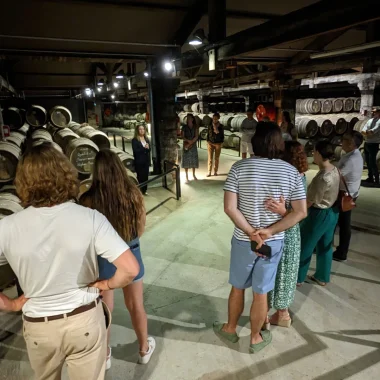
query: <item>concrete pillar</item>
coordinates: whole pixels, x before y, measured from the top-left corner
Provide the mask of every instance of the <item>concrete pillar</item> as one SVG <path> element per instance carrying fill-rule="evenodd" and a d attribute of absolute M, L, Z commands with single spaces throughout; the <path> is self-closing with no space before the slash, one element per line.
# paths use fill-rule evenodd
<path fill-rule="evenodd" d="M 375 78 L 368 78 L 358 82 L 358 88 L 360 89 L 361 95 L 361 102 L 360 113 L 363 114 L 367 113 L 369 117 L 370 116 L 373 105 L 374 97 L 374 90 L 376 85 L 376 81 Z"/>
<path fill-rule="evenodd" d="M 177 115 L 175 111 L 175 92 L 179 84 L 179 79 L 157 75 L 153 76 L 148 82 L 149 88 L 149 101 L 151 112 L 150 112 L 152 128 L 152 149 L 153 171 L 155 175 L 162 173 L 163 169 L 163 164 L 165 160 L 175 163 L 177 159 Z"/>
<path fill-rule="evenodd" d="M 245 106 L 245 111 L 249 111 L 248 110 L 250 107 L 250 100 L 249 96 L 244 96 Z"/>

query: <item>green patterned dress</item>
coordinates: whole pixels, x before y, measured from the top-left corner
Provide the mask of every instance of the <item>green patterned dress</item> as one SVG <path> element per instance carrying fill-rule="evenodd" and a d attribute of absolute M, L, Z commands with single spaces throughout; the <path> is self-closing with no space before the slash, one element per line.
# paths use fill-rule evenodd
<path fill-rule="evenodd" d="M 287 309 L 293 302 L 295 293 L 300 260 L 301 244 L 300 228 L 299 223 L 285 232 L 283 255 L 279 264 L 277 271 L 275 286 L 274 290 L 268 293 L 268 304 L 270 308 L 274 308 L 277 310 Z M 306 176 L 303 176 L 303 182 L 306 190 Z"/>

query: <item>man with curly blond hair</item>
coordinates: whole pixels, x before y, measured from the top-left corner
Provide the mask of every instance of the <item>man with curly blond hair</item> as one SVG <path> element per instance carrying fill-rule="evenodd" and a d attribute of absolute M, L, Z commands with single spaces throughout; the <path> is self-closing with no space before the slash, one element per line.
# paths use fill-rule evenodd
<path fill-rule="evenodd" d="M 106 343 L 106 325 L 103 308 L 99 298 L 99 291 L 125 287 L 139 273 L 139 266 L 128 246 L 119 236 L 105 217 L 97 211 L 77 205 L 75 201 L 78 194 L 77 172 L 67 158 L 49 143 L 45 143 L 33 148 L 25 154 L 19 163 L 15 181 L 17 192 L 25 209 L 0 221 L 0 257 L 5 258 L 17 276 L 28 301 L 23 305 L 24 335 L 30 361 L 37 380 L 61 379 L 62 365 L 66 362 L 70 379 L 104 379 L 105 373 Z M 114 264 L 117 269 L 113 277 L 105 281 L 98 281 L 97 254 Z"/>

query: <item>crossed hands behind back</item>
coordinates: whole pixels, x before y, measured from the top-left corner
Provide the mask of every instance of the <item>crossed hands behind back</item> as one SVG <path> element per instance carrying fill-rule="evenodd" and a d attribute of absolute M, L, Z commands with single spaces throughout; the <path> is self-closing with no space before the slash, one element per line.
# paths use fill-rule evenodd
<path fill-rule="evenodd" d="M 268 240 L 273 235 L 272 231 L 270 227 L 266 228 L 254 229 L 249 235 L 251 241 L 257 242 L 257 250 L 259 250 L 266 240 Z M 285 200 L 283 196 L 281 196 L 279 202 L 272 198 L 270 198 L 265 201 L 265 205 L 266 209 L 270 211 L 278 214 L 285 217 L 287 211 L 286 208 Z M 265 257 L 265 255 L 255 252 L 259 257 Z"/>

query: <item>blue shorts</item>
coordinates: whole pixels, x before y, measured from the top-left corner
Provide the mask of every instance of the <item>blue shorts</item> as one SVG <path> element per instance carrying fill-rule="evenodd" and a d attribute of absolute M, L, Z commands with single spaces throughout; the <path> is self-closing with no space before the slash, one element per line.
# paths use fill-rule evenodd
<path fill-rule="evenodd" d="M 140 270 L 138 274 L 134 279 L 133 282 L 136 282 L 143 279 L 145 271 L 140 249 L 140 245 L 139 238 L 137 238 L 127 244 L 140 265 Z M 97 255 L 98 264 L 99 268 L 99 279 L 103 280 L 112 278 L 116 271 L 116 267 L 111 263 L 107 260 Z"/>
<path fill-rule="evenodd" d="M 231 253 L 230 274 L 229 283 L 234 287 L 240 289 L 245 289 L 252 287 L 253 291 L 258 294 L 265 294 L 274 289 L 277 270 L 283 251 L 284 241 L 280 240 L 268 241 L 266 244 L 272 248 L 272 255 L 271 259 L 258 257 L 251 249 L 251 243 L 246 241 L 237 240 L 234 236 L 231 243 Z"/>

